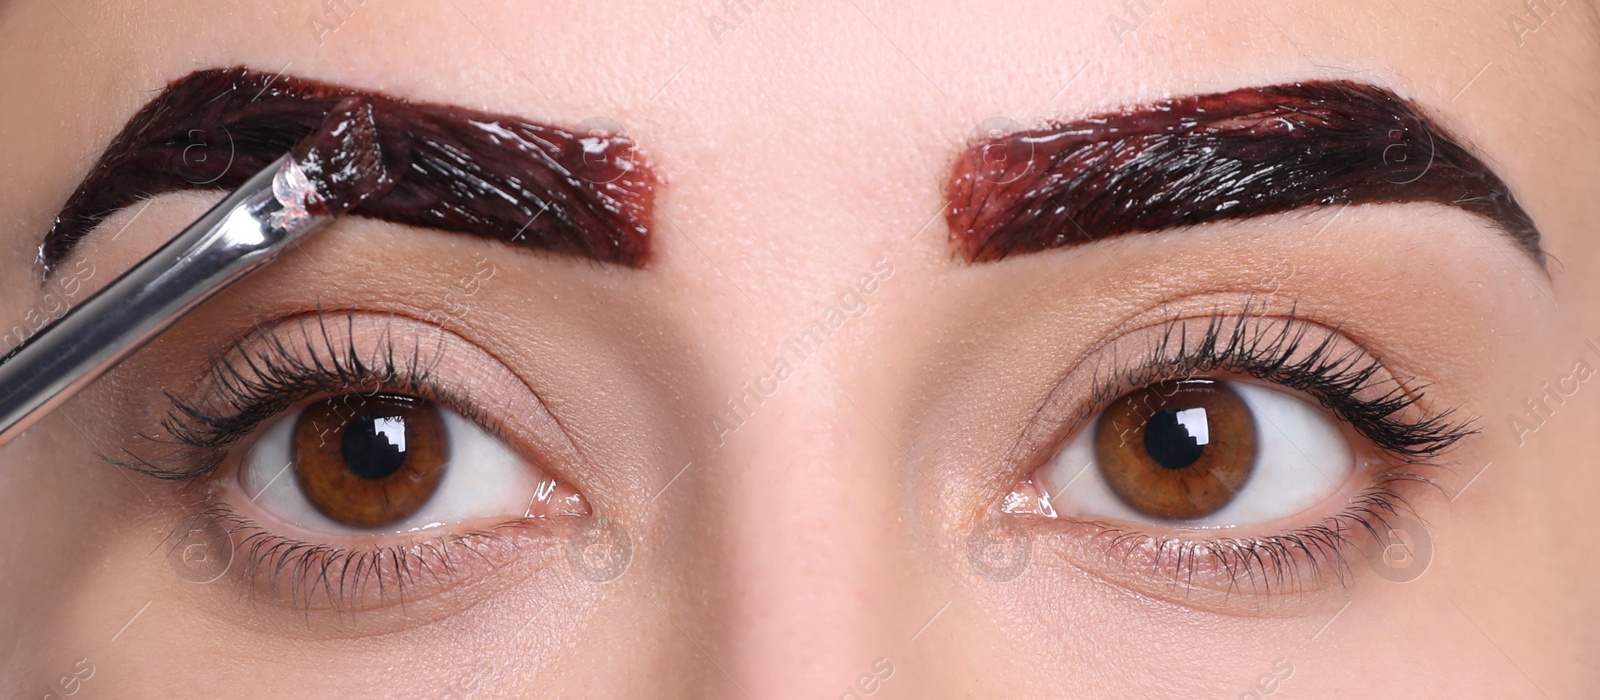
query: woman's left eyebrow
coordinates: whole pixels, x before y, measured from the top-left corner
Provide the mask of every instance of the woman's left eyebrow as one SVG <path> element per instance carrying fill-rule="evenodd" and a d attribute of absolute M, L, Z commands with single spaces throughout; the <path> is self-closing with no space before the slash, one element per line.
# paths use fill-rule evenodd
<path fill-rule="evenodd" d="M 948 188 L 950 208 L 947 214 L 953 245 L 970 262 L 994 261 L 1009 255 L 1077 245 L 1117 236 L 1284 212 L 1303 207 L 1356 204 L 1431 202 L 1459 208 L 1486 218 L 1543 268 L 1544 258 L 1537 229 L 1500 178 L 1481 160 L 1406 100 L 1383 88 L 1344 80 L 1245 88 L 1223 93 L 1185 97 L 1016 133 L 996 134 L 974 144 L 957 159 Z"/>
<path fill-rule="evenodd" d="M 80 245 L 93 228 L 119 209 L 158 194 L 182 190 L 231 190 L 278 158 L 319 125 L 328 111 L 345 96 L 362 95 L 373 108 L 386 171 L 398 176 L 396 186 L 383 197 L 362 203 L 351 213 L 403 224 L 473 235 L 519 246 L 641 268 L 649 260 L 654 180 L 627 135 L 596 130 L 587 133 L 449 105 L 420 103 L 295 77 L 232 68 L 197 71 L 173 82 L 129 121 L 64 205 L 40 247 L 40 261 L 48 272 Z"/>

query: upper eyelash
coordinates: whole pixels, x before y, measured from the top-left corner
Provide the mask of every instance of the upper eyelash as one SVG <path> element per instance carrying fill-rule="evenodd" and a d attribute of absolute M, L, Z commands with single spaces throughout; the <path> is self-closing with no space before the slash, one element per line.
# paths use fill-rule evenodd
<path fill-rule="evenodd" d="M 1168 321 L 1159 345 L 1150 353 L 1151 360 L 1112 372 L 1109 377 L 1097 369 L 1091 403 L 1097 412 L 1129 389 L 1215 371 L 1234 372 L 1306 393 L 1383 450 L 1409 463 L 1424 463 L 1477 431 L 1470 421 L 1455 421 L 1455 408 L 1432 413 L 1414 421 L 1402 418 L 1406 410 L 1424 405 L 1426 385 L 1408 386 L 1406 381 L 1388 376 L 1380 360 L 1356 348 L 1340 354 L 1334 346 L 1339 334 L 1336 328 L 1313 346 L 1307 346 L 1311 324 L 1298 318 L 1293 309 L 1278 322 L 1259 323 L 1255 302 L 1247 301 L 1238 312 L 1217 311 L 1205 319 L 1206 327 L 1200 341 L 1190 345 L 1186 318 Z"/>
<path fill-rule="evenodd" d="M 369 358 L 364 359 L 349 339 L 354 326 L 354 313 L 344 313 L 346 332 L 337 341 L 328 329 L 329 316 L 319 312 L 297 320 L 306 344 L 304 358 L 295 354 L 275 329 L 262 324 L 212 359 L 207 383 L 209 398 L 191 401 L 166 392 L 171 408 L 160 424 L 166 436 L 161 437 L 140 433 L 139 438 L 168 448 L 165 454 L 145 458 L 125 449 L 126 458 L 105 457 L 114 464 L 161 479 L 176 481 L 194 480 L 213 472 L 224 461 L 226 448 L 251 434 L 260 424 L 308 397 L 367 388 L 426 395 L 452 405 L 472 420 L 479 417 L 464 397 L 447 396 L 432 379 L 432 362 L 424 362 L 420 344 L 406 354 L 399 354 L 387 330 Z M 321 350 L 315 347 L 313 338 L 321 338 Z M 207 407 L 213 401 L 220 407 Z"/>
<path fill-rule="evenodd" d="M 1389 374 L 1380 360 L 1359 345 L 1340 353 L 1334 344 L 1341 336 L 1334 328 L 1312 346 L 1309 334 L 1318 327 L 1290 312 L 1280 319 L 1265 319 L 1254 300 L 1248 300 L 1238 309 L 1213 311 L 1198 342 L 1190 342 L 1189 318 L 1167 320 L 1160 342 L 1134 363 L 1114 356 L 1095 370 L 1088 407 L 1072 424 L 1081 425 L 1128 390 L 1219 371 L 1248 376 L 1306 393 L 1389 455 L 1411 466 L 1436 466 L 1435 459 L 1463 439 L 1478 432 L 1469 421 L 1454 421 L 1455 409 L 1426 413 L 1422 418 L 1406 419 L 1408 409 L 1424 406 L 1426 386 L 1408 386 L 1406 381 Z M 1247 580 L 1256 591 L 1269 592 L 1297 587 L 1307 571 L 1315 578 L 1330 570 L 1342 584 L 1350 581 L 1347 554 L 1353 535 L 1364 531 L 1376 537 L 1399 515 L 1415 511 L 1398 487 L 1408 482 L 1435 485 L 1428 476 L 1397 467 L 1384 468 L 1369 486 L 1354 496 L 1343 509 L 1320 522 L 1274 535 L 1248 537 L 1159 535 L 1087 517 L 1071 521 L 1099 529 L 1094 536 L 1109 538 L 1104 554 L 1124 566 L 1133 555 L 1148 556 L 1155 573 L 1167 573 L 1171 580 L 1193 586 L 1194 575 L 1207 568 L 1224 571 L 1230 593 Z"/>
<path fill-rule="evenodd" d="M 1410 463 L 1422 463 L 1476 432 L 1469 423 L 1452 421 L 1453 409 L 1408 422 L 1398 415 L 1423 401 L 1423 389 L 1386 376 L 1378 360 L 1359 351 L 1335 352 L 1336 332 L 1308 347 L 1309 324 L 1291 313 L 1273 324 L 1253 325 L 1255 306 L 1247 301 L 1242 312 L 1213 312 L 1199 341 L 1190 343 L 1186 319 L 1169 320 L 1160 343 L 1143 363 L 1094 376 L 1093 406 L 1106 405 L 1128 387 L 1221 370 L 1250 376 L 1308 393 L 1378 447 Z M 111 460 L 161 479 L 190 480 L 209 474 L 221 464 L 225 448 L 246 437 L 263 422 L 309 396 L 370 387 L 414 393 L 438 391 L 420 346 L 400 354 L 387 332 L 370 358 L 364 359 L 345 335 L 337 342 L 328 331 L 328 317 L 320 313 L 298 319 L 308 351 L 299 357 L 274 330 L 261 326 L 212 360 L 209 385 L 222 411 L 166 394 L 173 405 L 162 425 L 169 438 L 144 437 L 179 449 L 156 459 Z M 1324 560 L 1344 579 L 1345 563 L 1341 553 L 1350 531 L 1383 526 L 1406 501 L 1388 485 L 1395 480 L 1429 481 L 1412 473 L 1389 472 L 1349 508 L 1317 525 L 1270 537 L 1194 540 L 1158 537 L 1099 524 L 1112 539 L 1107 553 L 1150 548 L 1193 576 L 1198 555 L 1229 571 L 1231 582 L 1245 576 L 1270 588 L 1298 580 L 1302 562 L 1317 571 Z M 287 567 L 320 567 L 319 585 L 341 587 L 324 591 L 330 600 L 347 598 L 345 571 L 361 567 L 362 555 L 375 575 L 410 576 L 412 567 L 394 562 L 384 571 L 382 553 L 339 549 L 276 537 L 258 529 L 249 535 L 252 555 L 246 561 L 277 562 L 274 575 Z M 353 325 L 354 314 L 345 314 L 347 330 Z M 320 337 L 323 353 L 311 345 Z M 235 527 L 252 527 L 234 518 Z"/>
<path fill-rule="evenodd" d="M 434 369 L 445 353 L 428 349 L 428 342 L 398 343 L 389 325 L 382 325 L 369 353 L 355 340 L 356 312 L 325 314 L 321 310 L 295 319 L 297 327 L 285 322 L 263 323 L 212 357 L 201 397 L 191 400 L 165 393 L 172 406 L 160 423 L 165 436 L 138 436 L 170 449 L 156 457 L 131 456 L 114 463 L 165 480 L 198 482 L 221 467 L 230 447 L 252 435 L 260 425 L 306 400 L 320 396 L 385 391 L 419 396 L 446 406 L 494 434 L 504 436 L 503 428 L 464 393 L 436 379 Z M 324 599 L 333 610 L 357 609 L 393 602 L 404 603 L 414 588 L 449 588 L 469 574 L 461 568 L 473 561 L 509 561 L 512 555 L 522 556 L 525 536 L 547 527 L 535 518 L 513 518 L 493 526 L 402 543 L 343 546 L 284 536 L 242 514 L 226 501 L 207 494 L 189 507 L 169 538 L 183 532 L 221 528 L 237 555 L 229 560 L 248 593 L 282 597 L 290 606 L 307 608 Z"/>

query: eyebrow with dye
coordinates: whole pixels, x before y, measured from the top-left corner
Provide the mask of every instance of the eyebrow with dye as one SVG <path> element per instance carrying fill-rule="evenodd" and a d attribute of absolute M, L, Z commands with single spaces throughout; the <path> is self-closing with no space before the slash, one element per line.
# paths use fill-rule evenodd
<path fill-rule="evenodd" d="M 1542 267 L 1545 259 L 1537 229 L 1501 179 L 1478 157 L 1408 102 L 1381 87 L 1345 81 L 1326 81 L 1246 88 L 1223 93 L 1184 97 L 1016 133 L 998 134 L 972 145 L 958 157 L 948 187 L 950 236 L 958 252 L 971 262 L 995 261 L 1009 255 L 1078 245 L 1117 236 L 1284 212 L 1308 206 L 1427 202 L 1459 208 L 1488 220 Z"/>
<path fill-rule="evenodd" d="M 415 102 L 299 78 L 232 68 L 197 71 L 175 81 L 126 123 L 64 205 L 40 247 L 39 260 L 48 272 L 83 242 L 97 225 L 117 210 L 159 194 L 185 190 L 231 190 L 282 155 L 315 128 L 338 101 L 356 94 L 372 104 L 384 166 L 398 182 L 385 196 L 362 203 L 351 213 L 392 222 L 472 235 L 525 247 L 640 268 L 650 259 L 652 178 L 627 135 L 597 131 L 586 133 L 456 106 Z"/>

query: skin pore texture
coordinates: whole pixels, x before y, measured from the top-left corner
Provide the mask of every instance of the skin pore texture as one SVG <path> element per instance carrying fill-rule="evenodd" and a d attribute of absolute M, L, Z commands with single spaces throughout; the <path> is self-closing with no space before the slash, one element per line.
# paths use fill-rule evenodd
<path fill-rule="evenodd" d="M 250 86 L 214 103 L 233 134 L 261 108 L 285 131 L 248 158 L 280 156 L 346 94 L 366 98 L 383 128 L 386 99 L 445 115 L 482 114 L 547 138 L 534 160 L 578 168 L 586 137 L 615 142 L 640 179 L 564 179 L 536 166 L 515 173 L 536 200 L 564 207 L 537 217 L 533 199 L 507 202 L 490 225 L 453 227 L 375 215 L 367 203 L 256 276 L 227 291 L 0 452 L 0 695 L 24 697 L 544 697 L 901 698 L 960 697 L 1586 697 L 1594 692 L 1600 609 L 1594 600 L 1592 433 L 1600 310 L 1596 132 L 1600 24 L 1590 3 L 1258 3 L 816 4 L 535 6 L 487 1 L 301 4 L 273 1 L 235 7 L 24 1 L 0 5 L 0 148 L 11 166 L 0 174 L 0 334 L 80 300 L 205 211 L 234 176 L 226 134 L 174 119 L 127 193 L 78 208 L 81 234 L 41 285 L 38 245 L 132 119 L 186 75 L 244 67 Z M 1298 589 L 1267 592 L 1128 564 L 1094 528 L 1062 519 L 996 517 L 1002 503 L 1097 412 L 1095 367 L 1140 360 L 1170 321 L 1217 315 L 1310 323 L 1427 394 L 1412 420 L 1451 410 L 1475 430 L 1396 487 L 1411 507 L 1392 519 L 1427 565 L 1398 569 L 1360 532 L 1343 548 L 1344 580 L 1299 569 Z M 1332 81 L 1373 86 L 1401 99 L 1498 181 L 1536 227 L 1548 274 L 1500 218 L 1434 196 L 1344 200 L 992 256 L 968 251 L 950 185 L 984 143 L 1192 98 Z M 580 493 L 591 513 L 567 525 L 528 523 L 501 509 L 421 533 L 436 553 L 397 534 L 365 539 L 290 523 L 236 478 L 245 456 L 289 410 L 229 444 L 211 476 L 179 482 L 147 478 L 105 460 L 157 456 L 172 398 L 218 410 L 210 376 L 269 337 L 288 355 L 426 370 L 432 401 L 483 426 L 530 477 Z M 218 502 L 269 535 L 381 556 L 383 592 L 370 576 L 342 603 L 290 595 L 297 570 L 193 538 L 183 525 Z M 214 188 L 146 188 L 193 146 L 195 180 L 221 176 Z M 1342 511 L 1321 501 L 1305 513 L 1251 526 L 1253 535 L 1289 531 Z M 986 543 L 1028 555 L 1014 570 L 985 563 Z M 1334 422 L 1361 458 L 1392 464 L 1363 436 Z M 397 551 L 428 562 L 395 591 Z M 229 565 L 220 576 L 183 554 L 193 544 Z M 606 192 L 633 214 L 598 223 Z M 443 539 L 480 533 L 477 556 Z M 249 103 L 265 83 L 281 101 Z M 973 220 L 1008 221 L 1009 204 Z"/>

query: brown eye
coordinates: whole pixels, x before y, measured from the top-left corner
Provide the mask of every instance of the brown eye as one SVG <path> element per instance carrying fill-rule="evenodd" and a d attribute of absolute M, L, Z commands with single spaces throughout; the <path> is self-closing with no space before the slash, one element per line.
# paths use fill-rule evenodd
<path fill-rule="evenodd" d="M 1257 431 L 1250 410 L 1237 393 L 1226 384 L 1208 379 L 1161 382 L 1124 395 L 1106 409 L 1094 439 L 1095 459 L 1110 489 L 1129 506 L 1149 516 L 1185 521 L 1211 515 L 1230 503 L 1250 478 L 1257 460 Z"/>
<path fill-rule="evenodd" d="M 291 456 L 296 479 L 306 499 L 318 512 L 341 524 L 359 528 L 374 528 L 392 525 L 416 513 L 433 496 L 447 470 L 449 439 L 440 410 L 430 402 L 409 396 L 349 394 L 308 406 L 297 420 L 291 440 Z"/>

